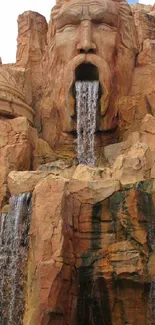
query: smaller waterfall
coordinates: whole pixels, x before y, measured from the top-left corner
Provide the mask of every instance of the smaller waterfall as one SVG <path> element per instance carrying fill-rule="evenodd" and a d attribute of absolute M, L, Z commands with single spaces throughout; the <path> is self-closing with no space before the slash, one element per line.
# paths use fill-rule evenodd
<path fill-rule="evenodd" d="M 0 231 L 1 235 L 0 248 L 0 314 L 0 325 L 16 325 L 14 324 L 22 325 L 22 321 L 24 301 L 24 294 L 23 290 L 24 286 L 24 281 L 22 277 L 22 271 L 24 274 L 24 268 L 27 260 L 28 238 L 29 221 L 31 210 L 31 193 L 25 193 L 18 195 L 14 196 L 10 199 L 9 210 L 7 215 L 1 214 L 1 226 Z"/>
<path fill-rule="evenodd" d="M 76 100 L 77 122 L 77 147 L 78 159 L 79 163 L 93 166 L 95 165 L 94 142 L 94 136 L 96 128 L 96 112 L 98 96 L 99 82 L 97 81 L 78 81 L 75 83 L 76 93 Z"/>
<path fill-rule="evenodd" d="M 3 314 L 3 310 L 4 292 L 3 290 L 4 286 L 4 278 L 5 274 L 4 271 L 4 267 L 3 267 L 6 263 L 6 258 L 5 251 L 6 250 L 2 249 L 3 245 L 3 237 L 5 226 L 5 225 L 7 214 L 3 213 L 1 214 L 0 223 L 1 227 L 0 228 L 0 324 L 4 325 L 3 324 L 2 316 Z"/>
<path fill-rule="evenodd" d="M 0 232 L 0 247 L 2 247 L 3 234 L 5 225 L 5 221 L 7 214 L 6 213 L 2 213 L 1 216 L 1 221 L 0 225 L 1 223 Z"/>

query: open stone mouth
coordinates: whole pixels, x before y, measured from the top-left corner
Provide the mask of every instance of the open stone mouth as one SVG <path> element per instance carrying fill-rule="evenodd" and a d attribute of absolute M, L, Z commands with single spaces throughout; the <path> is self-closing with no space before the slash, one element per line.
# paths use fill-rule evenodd
<path fill-rule="evenodd" d="M 99 72 L 96 66 L 90 63 L 83 63 L 79 65 L 75 70 L 74 80 L 70 90 L 70 104 L 69 102 L 70 108 L 70 115 L 72 118 L 76 118 L 76 90 L 75 83 L 77 82 L 84 81 L 89 82 L 98 81 L 99 83 Z M 97 105 L 97 113 L 101 112 L 100 111 L 100 101 L 102 94 L 102 89 L 100 83 L 99 84 L 98 96 Z"/>
<path fill-rule="evenodd" d="M 89 63 L 85 64 L 82 64 L 77 67 L 75 71 L 75 80 L 78 81 L 92 81 L 99 80 L 99 74 L 97 69 L 96 66 L 93 65 Z"/>

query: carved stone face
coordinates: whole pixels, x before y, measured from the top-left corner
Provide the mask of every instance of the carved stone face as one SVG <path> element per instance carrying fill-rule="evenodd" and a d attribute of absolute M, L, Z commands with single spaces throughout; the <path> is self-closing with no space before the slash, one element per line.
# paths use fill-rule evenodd
<path fill-rule="evenodd" d="M 116 125 L 117 105 L 117 101 L 121 96 L 126 95 L 130 87 L 132 74 L 135 62 L 136 48 L 136 43 L 134 26 L 130 9 L 126 1 L 98 0 L 88 0 L 84 1 L 80 0 L 70 0 L 59 7 L 56 6 L 53 12 L 55 55 L 61 63 L 57 71 L 63 68 L 63 72 L 57 83 L 54 87 L 61 89 L 55 93 L 55 102 L 63 111 L 63 131 L 74 131 L 76 127 L 75 80 L 99 80 L 100 85 L 99 90 L 99 101 L 97 111 L 98 116 L 97 129 L 102 130 L 112 129 Z"/>

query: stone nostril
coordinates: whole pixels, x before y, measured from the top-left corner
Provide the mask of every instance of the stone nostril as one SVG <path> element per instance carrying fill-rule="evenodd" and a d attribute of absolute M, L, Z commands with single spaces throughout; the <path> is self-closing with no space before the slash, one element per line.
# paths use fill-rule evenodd
<path fill-rule="evenodd" d="M 92 48 L 93 49 L 89 49 L 88 52 L 89 53 L 94 53 L 92 54 L 96 53 L 96 50 Z"/>
<path fill-rule="evenodd" d="M 87 50 L 85 49 L 80 49 L 79 52 L 80 54 L 85 53 L 90 53 L 95 54 L 96 52 L 96 50 L 92 48 L 91 48 Z"/>
<path fill-rule="evenodd" d="M 79 52 L 80 54 L 85 53 L 87 52 L 83 49 L 80 49 Z"/>

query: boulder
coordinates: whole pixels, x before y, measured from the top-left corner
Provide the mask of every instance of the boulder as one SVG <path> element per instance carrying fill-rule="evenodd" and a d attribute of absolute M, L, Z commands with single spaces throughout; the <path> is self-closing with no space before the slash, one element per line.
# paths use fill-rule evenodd
<path fill-rule="evenodd" d="M 7 177 L 9 173 L 13 170 L 17 170 L 21 171 L 30 169 L 32 153 L 32 134 L 30 125 L 25 117 L 20 117 L 18 118 L 9 120 L 5 119 L 0 120 L 0 163 L 1 167 L 0 174 L 0 205 L 7 200 Z"/>

